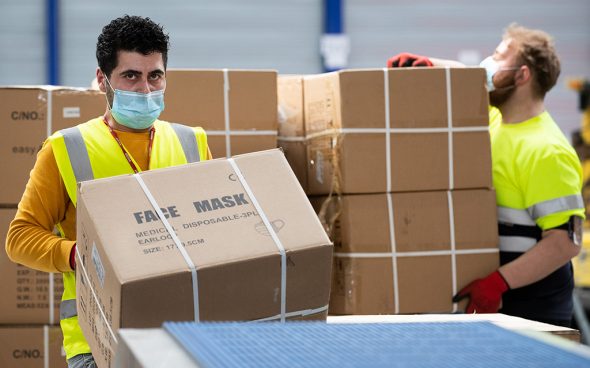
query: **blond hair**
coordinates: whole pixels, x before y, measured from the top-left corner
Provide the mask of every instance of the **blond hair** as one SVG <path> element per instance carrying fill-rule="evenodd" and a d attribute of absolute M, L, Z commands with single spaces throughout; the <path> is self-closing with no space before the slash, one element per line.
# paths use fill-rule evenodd
<path fill-rule="evenodd" d="M 541 99 L 555 85 L 561 71 L 560 62 L 555 50 L 553 39 L 548 33 L 540 30 L 530 29 L 514 23 L 507 27 L 503 36 L 504 41 L 509 39 L 514 42 L 520 62 L 528 66 L 532 72 L 534 83 L 534 91 Z"/>

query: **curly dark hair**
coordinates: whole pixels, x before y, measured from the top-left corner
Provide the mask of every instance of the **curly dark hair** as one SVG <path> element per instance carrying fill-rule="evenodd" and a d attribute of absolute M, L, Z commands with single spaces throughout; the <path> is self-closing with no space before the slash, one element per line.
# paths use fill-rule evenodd
<path fill-rule="evenodd" d="M 148 55 L 155 52 L 161 53 L 165 69 L 167 64 L 167 57 L 169 46 L 169 36 L 164 31 L 162 26 L 153 22 L 150 18 L 137 16 L 126 15 L 113 20 L 103 28 L 97 42 L 96 54 L 98 65 L 103 72 L 110 78 L 112 71 L 116 68 L 118 61 L 117 55 L 118 51 L 129 51 L 138 52 L 144 55 Z"/>

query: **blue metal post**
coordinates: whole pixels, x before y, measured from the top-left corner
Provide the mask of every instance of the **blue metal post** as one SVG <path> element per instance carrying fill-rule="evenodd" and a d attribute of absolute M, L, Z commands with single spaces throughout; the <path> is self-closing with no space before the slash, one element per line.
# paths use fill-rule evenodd
<path fill-rule="evenodd" d="M 324 30 L 326 34 L 339 34 L 343 32 L 342 25 L 342 19 L 343 15 L 342 10 L 342 0 L 325 0 L 325 8 L 324 19 L 325 25 Z"/>
<path fill-rule="evenodd" d="M 347 36 L 344 32 L 343 21 L 343 0 L 324 0 L 324 31 L 320 43 L 320 50 L 323 57 L 323 66 L 325 72 L 335 71 L 346 67 L 348 56 L 350 49 L 349 40 Z"/>
<path fill-rule="evenodd" d="M 46 0 L 46 34 L 47 38 L 46 43 L 46 56 L 47 78 L 47 83 L 51 85 L 59 85 L 60 81 L 59 58 L 60 51 L 59 44 L 59 0 Z"/>

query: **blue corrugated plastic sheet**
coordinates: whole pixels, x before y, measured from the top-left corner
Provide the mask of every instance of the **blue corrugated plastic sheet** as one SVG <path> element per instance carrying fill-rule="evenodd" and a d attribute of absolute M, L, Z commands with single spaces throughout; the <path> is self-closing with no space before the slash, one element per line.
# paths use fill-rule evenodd
<path fill-rule="evenodd" d="M 499 327 L 487 322 L 459 323 L 407 323 L 385 324 L 327 324 L 319 322 L 296 322 L 284 324 L 272 323 L 204 323 L 180 322 L 164 324 L 164 328 L 190 353 L 200 367 L 392 367 L 450 368 L 509 367 L 590 367 L 590 360 L 586 357 Z"/>

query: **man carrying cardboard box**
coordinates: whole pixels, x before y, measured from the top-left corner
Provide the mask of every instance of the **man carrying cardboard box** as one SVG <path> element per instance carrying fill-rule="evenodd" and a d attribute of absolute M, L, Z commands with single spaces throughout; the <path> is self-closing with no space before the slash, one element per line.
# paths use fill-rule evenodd
<path fill-rule="evenodd" d="M 162 27 L 148 18 L 127 15 L 112 21 L 104 27 L 98 38 L 96 54 L 98 63 L 96 74 L 100 90 L 106 93 L 107 105 L 105 115 L 68 129 L 61 130 L 50 137 L 43 145 L 7 235 L 6 250 L 12 260 L 38 270 L 63 273 L 64 291 L 60 308 L 60 322 L 64 337 L 64 346 L 69 367 L 95 367 L 95 362 L 78 323 L 75 299 L 76 295 L 75 275 L 77 182 L 190 163 L 211 158 L 204 130 L 160 121 L 158 117 L 164 108 L 164 93 L 166 86 L 166 70 L 169 40 Z M 53 235 L 54 226 L 62 236 Z"/>
<path fill-rule="evenodd" d="M 573 311 L 572 294 L 574 284 L 571 259 L 579 253 L 581 241 L 581 223 L 584 216 L 584 205 L 581 195 L 582 176 L 580 163 L 575 152 L 544 106 L 544 96 L 555 84 L 560 72 L 560 63 L 551 38 L 547 33 L 512 24 L 508 28 L 493 55 L 485 59 L 480 65 L 486 69 L 490 104 L 490 130 L 492 145 L 493 182 L 497 195 L 501 267 L 487 277 L 473 281 L 455 295 L 454 302 L 470 297 L 466 313 L 494 313 L 501 307 L 503 313 L 566 327 L 570 325 Z M 388 67 L 425 66 L 459 67 L 464 65 L 457 62 L 403 53 L 390 58 L 387 63 Z"/>

